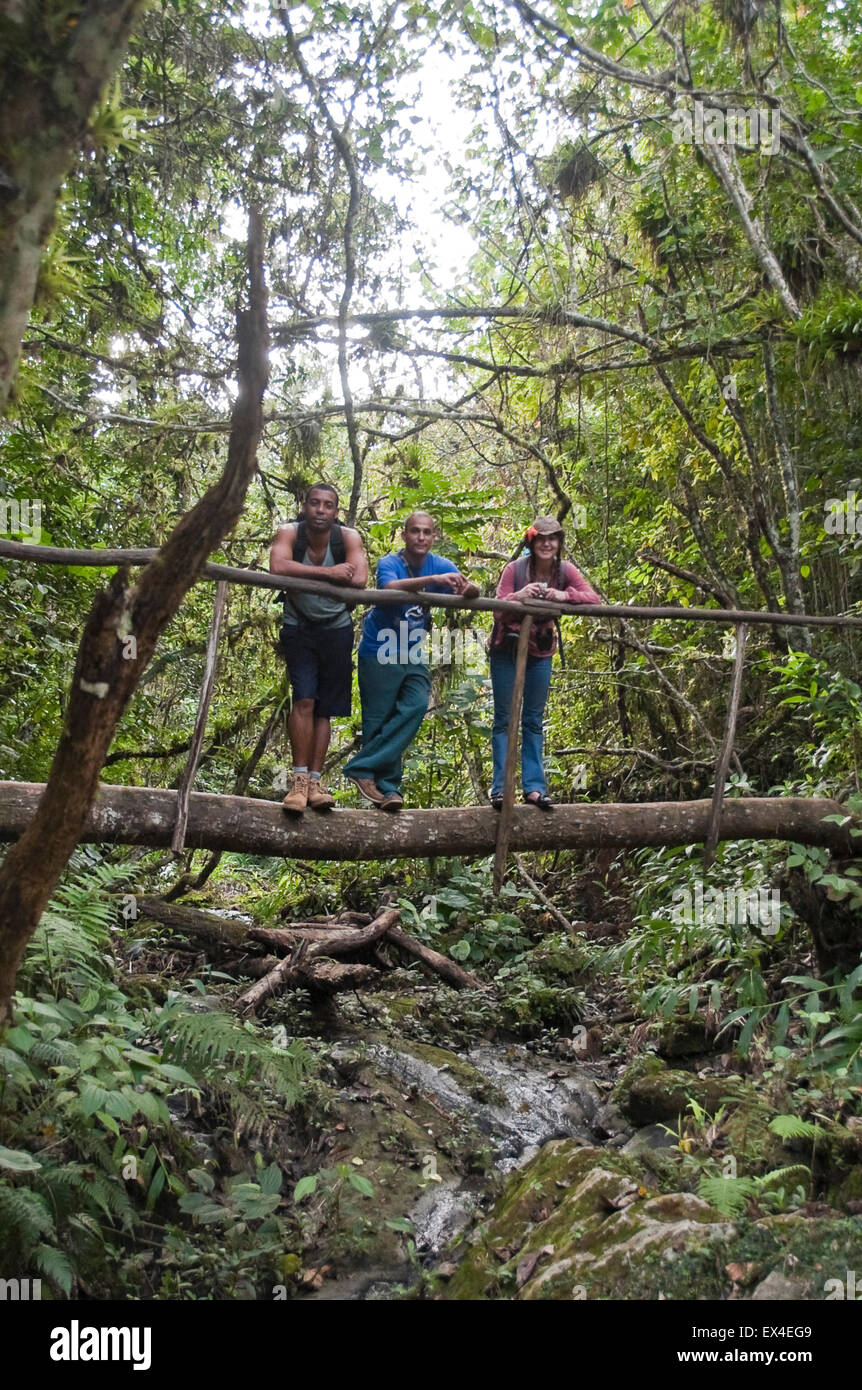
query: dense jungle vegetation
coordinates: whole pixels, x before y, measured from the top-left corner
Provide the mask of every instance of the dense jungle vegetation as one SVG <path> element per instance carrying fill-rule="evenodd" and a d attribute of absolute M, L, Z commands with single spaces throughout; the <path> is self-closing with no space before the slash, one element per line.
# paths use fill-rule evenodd
<path fill-rule="evenodd" d="M 862 616 L 862 73 L 860 5 L 812 0 L 594 0 L 261 4 L 155 0 L 134 9 L 130 40 L 90 113 L 56 207 L 0 429 L 0 501 L 7 539 L 82 549 L 158 547 L 223 471 L 237 386 L 237 310 L 245 305 L 248 210 L 261 211 L 271 344 L 262 440 L 239 520 L 210 559 L 266 569 L 272 536 L 318 477 L 335 484 L 373 562 L 397 547 L 404 517 L 421 505 L 439 521 L 438 546 L 490 595 L 533 516 L 553 512 L 567 528 L 567 552 L 607 602 Z M 726 841 L 706 868 L 700 846 L 518 855 L 497 898 L 488 861 L 313 862 L 100 845 L 76 849 L 27 948 L 0 1048 L 0 1230 L 5 1276 L 40 1277 L 53 1298 L 183 1299 L 362 1296 L 380 1271 L 381 1297 L 689 1298 L 744 1297 L 776 1272 L 781 1228 L 794 1253 L 789 1298 L 824 1298 L 824 1281 L 862 1264 L 862 859 L 789 841 Z M 552 788 L 562 802 L 685 801 L 712 796 L 735 652 L 732 624 L 563 618 L 565 664 L 555 663 L 545 740 Z M 677 1201 L 723 1245 L 719 1262 L 690 1244 L 676 1266 L 581 1265 L 559 1230 L 528 1249 L 516 1221 L 545 1230 L 517 1176 L 504 1188 L 493 1143 L 477 1118 L 429 1088 L 427 1069 L 450 1074 L 477 1105 L 502 1104 L 483 1046 L 554 1077 L 578 1067 L 592 1076 L 589 1144 L 605 1144 L 614 1211 Z M 862 836 L 860 635 L 853 627 L 752 626 L 734 751 L 725 797 L 827 797 L 852 837 Z M 11 782 L 45 782 L 63 732 L 81 630 L 112 570 L 0 558 L 0 775 Z M 328 999 L 291 987 L 249 1019 L 236 1012 L 246 956 L 158 918 L 157 897 L 265 927 L 396 904 L 405 930 L 478 975 L 485 989 L 456 991 L 386 945 L 369 989 Z M 281 800 L 289 702 L 271 593 L 232 585 L 197 790 Z M 119 720 L 100 778 L 115 785 L 175 788 L 183 772 L 198 704 L 214 586 L 197 582 L 172 617 Z M 409 807 L 481 806 L 490 789 L 490 684 L 485 666 L 436 665 L 431 708 L 406 765 Z M 60 78 L 77 27 L 92 17 L 81 0 L 0 5 L 0 250 L 26 138 L 21 91 Z M 460 1248 L 421 1240 L 415 1209 L 436 1187 L 476 1195 Z M 778 894 L 779 916 L 746 924 L 674 910 L 710 890 Z M 563 1202 L 586 1176 L 552 1124 L 534 1182 Z M 352 719 L 336 724 L 327 776 L 341 806 L 356 802 L 339 772 L 359 734 L 358 692 Z M 0 274 L 0 328 L 16 293 L 12 257 Z M 490 615 L 461 612 L 451 623 L 489 631 Z M 732 111 L 759 113 L 743 133 L 729 128 Z M 406 1054 L 427 1071 L 399 1073 L 391 1054 Z"/>

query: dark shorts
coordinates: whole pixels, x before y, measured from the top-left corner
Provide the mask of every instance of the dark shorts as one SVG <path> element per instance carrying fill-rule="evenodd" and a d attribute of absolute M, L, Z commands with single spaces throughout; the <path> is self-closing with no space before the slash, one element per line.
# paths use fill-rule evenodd
<path fill-rule="evenodd" d="M 315 714 L 322 717 L 348 716 L 351 712 L 353 633 L 353 624 L 337 627 L 307 624 L 299 625 L 284 624 L 281 629 L 280 650 L 286 661 L 294 699 L 314 699 Z"/>

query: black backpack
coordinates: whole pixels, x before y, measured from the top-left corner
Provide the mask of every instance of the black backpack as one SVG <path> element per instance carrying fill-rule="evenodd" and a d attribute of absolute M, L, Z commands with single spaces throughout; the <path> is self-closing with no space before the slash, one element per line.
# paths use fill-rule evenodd
<path fill-rule="evenodd" d="M 334 521 L 331 528 L 329 544 L 331 549 L 334 566 L 346 562 L 346 548 L 343 535 L 343 527 L 338 523 Z M 296 534 L 293 544 L 293 559 L 301 564 L 308 548 L 307 529 L 305 519 L 296 519 Z M 288 593 L 277 593 L 272 602 L 283 605 L 289 598 Z"/>
<path fill-rule="evenodd" d="M 343 536 L 343 528 L 339 523 L 333 522 L 331 529 L 329 542 L 332 553 L 334 565 L 338 565 L 346 562 L 346 549 Z M 293 559 L 301 564 L 308 547 L 306 523 L 304 519 L 298 519 L 296 523 L 296 535 L 293 545 Z"/>

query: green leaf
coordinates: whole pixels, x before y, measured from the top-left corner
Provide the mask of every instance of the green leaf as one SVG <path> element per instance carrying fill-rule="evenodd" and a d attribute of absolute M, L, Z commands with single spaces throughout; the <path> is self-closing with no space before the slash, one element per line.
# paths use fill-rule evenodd
<path fill-rule="evenodd" d="M 84 1116 L 94 1114 L 107 1108 L 109 1093 L 103 1088 L 92 1083 L 84 1084 L 80 1091 L 80 1108 Z"/>
<path fill-rule="evenodd" d="M 348 1180 L 351 1186 L 353 1187 L 363 1195 L 367 1197 L 373 1196 L 374 1191 L 373 1186 L 369 1180 L 362 1175 L 350 1170 L 348 1176 Z"/>
<path fill-rule="evenodd" d="M 199 1089 L 199 1082 L 183 1068 L 169 1063 L 161 1063 L 159 1069 L 163 1075 L 167 1078 L 191 1087 L 195 1089 Z"/>
<path fill-rule="evenodd" d="M 740 1034 L 737 1046 L 740 1053 L 743 1057 L 747 1055 L 758 1020 L 758 1016 L 756 1012 L 752 1010 Z"/>
<path fill-rule="evenodd" d="M 283 1177 L 281 1169 L 277 1163 L 273 1163 L 263 1170 L 260 1176 L 260 1188 L 263 1193 L 269 1195 L 280 1193 L 282 1185 Z"/>
<path fill-rule="evenodd" d="M 147 1210 L 153 1210 L 158 1199 L 165 1185 L 166 1179 L 166 1171 L 164 1167 L 159 1165 L 155 1172 L 147 1194 L 146 1204 Z"/>
<path fill-rule="evenodd" d="M 34 1172 L 40 1170 L 43 1165 L 28 1152 L 23 1150 L 15 1150 L 0 1146 L 0 1167 L 13 1172 Z"/>
<path fill-rule="evenodd" d="M 775 1022 L 773 1034 L 773 1047 L 780 1046 L 784 1043 L 787 1033 L 790 1017 L 790 1013 L 789 1004 L 785 1001 L 780 1008 Z"/>
<path fill-rule="evenodd" d="M 317 1175 L 307 1175 L 299 1180 L 294 1189 L 293 1198 L 296 1203 L 302 1201 L 304 1197 L 312 1193 L 316 1190 L 318 1183 L 318 1179 Z"/>
<path fill-rule="evenodd" d="M 820 991 L 830 988 L 821 981 L 808 976 L 798 976 L 792 975 L 783 978 L 782 983 L 787 984 L 797 984 L 819 993 Z"/>
<path fill-rule="evenodd" d="M 197 1187 L 207 1193 L 211 1193 L 214 1189 L 215 1185 L 215 1181 L 213 1176 L 208 1169 L 198 1167 L 188 1170 L 187 1177 Z"/>
<path fill-rule="evenodd" d="M 151 1124 L 159 1124 L 162 1118 L 160 1105 L 155 1095 L 149 1092 L 143 1092 L 135 1094 L 135 1102 L 139 1110 Z"/>

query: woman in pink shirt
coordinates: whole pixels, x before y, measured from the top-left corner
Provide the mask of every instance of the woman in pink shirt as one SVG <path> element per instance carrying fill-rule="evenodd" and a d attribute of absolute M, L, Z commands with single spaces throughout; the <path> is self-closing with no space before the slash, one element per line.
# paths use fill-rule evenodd
<path fill-rule="evenodd" d="M 523 536 L 530 555 L 506 565 L 497 587 L 497 597 L 520 601 L 537 598 L 559 602 L 598 603 L 602 601 L 574 565 L 561 559 L 565 530 L 553 516 L 539 517 Z M 553 619 L 533 622 L 529 640 L 522 713 L 522 781 L 524 801 L 546 811 L 552 809 L 543 768 L 543 717 L 550 685 L 552 658 L 558 642 Z M 490 796 L 492 807 L 501 809 L 510 711 L 520 619 L 507 614 L 496 615 L 490 646 L 490 665 L 494 703 L 494 719 L 492 737 L 493 780 Z"/>

